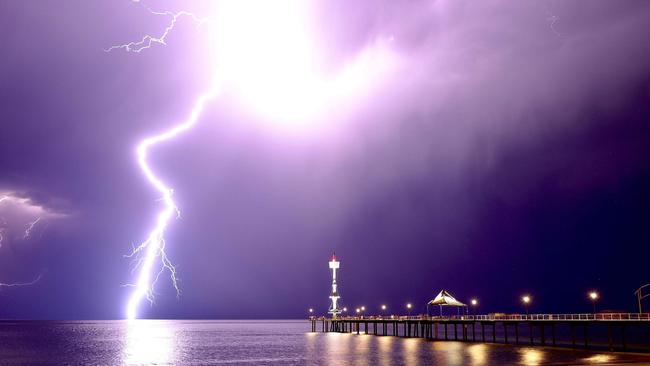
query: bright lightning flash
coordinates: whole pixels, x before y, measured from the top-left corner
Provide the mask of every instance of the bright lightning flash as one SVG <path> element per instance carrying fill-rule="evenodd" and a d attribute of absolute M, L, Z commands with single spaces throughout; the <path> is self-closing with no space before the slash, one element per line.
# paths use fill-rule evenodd
<path fill-rule="evenodd" d="M 137 307 L 141 300 L 146 297 L 151 303 L 153 300 L 153 289 L 159 277 L 165 269 L 169 271 L 173 285 L 178 295 L 180 292 L 176 275 L 176 270 L 165 253 L 165 244 L 164 233 L 172 217 L 179 212 L 177 206 L 172 197 L 173 191 L 170 187 L 154 174 L 147 160 L 147 155 L 150 148 L 160 143 L 174 138 L 194 125 L 200 116 L 206 102 L 217 94 L 218 88 L 215 86 L 207 92 L 199 97 L 189 117 L 180 124 L 160 134 L 145 138 L 137 147 L 138 164 L 149 182 L 162 196 L 164 208 L 158 215 L 156 225 L 144 242 L 134 249 L 130 256 L 145 252 L 144 257 L 140 262 L 139 275 L 135 290 L 130 299 L 127 308 L 127 319 L 135 319 L 137 315 Z M 151 276 L 155 258 L 160 258 L 162 265 L 152 281 Z"/>
<path fill-rule="evenodd" d="M 308 32 L 305 14 L 305 2 L 301 0 L 222 0 L 217 9 L 218 15 L 212 25 L 217 61 L 213 84 L 208 91 L 199 96 L 188 118 L 165 132 L 145 138 L 137 146 L 137 162 L 147 180 L 162 197 L 163 209 L 158 213 L 156 224 L 145 240 L 127 256 L 137 258 L 137 282 L 131 286 L 135 288 L 128 302 L 126 313 L 128 319 L 137 319 L 139 303 L 145 298 L 152 304 L 155 284 L 164 271 L 168 271 L 178 296 L 180 292 L 175 268 L 165 253 L 165 234 L 171 219 L 180 212 L 173 198 L 173 190 L 154 173 L 147 159 L 151 148 L 166 141 L 173 139 L 196 124 L 207 102 L 216 97 L 222 89 L 227 89 L 239 97 L 253 103 L 252 107 L 278 121 L 288 122 L 292 129 L 296 129 L 296 122 L 303 123 L 323 111 L 325 103 L 348 98 L 385 71 L 392 59 L 381 44 L 363 52 L 334 78 L 327 78 L 318 73 L 314 63 L 313 42 L 306 36 Z M 147 8 L 152 15 L 171 17 L 170 23 L 159 36 L 146 35 L 139 41 L 109 47 L 104 51 L 122 50 L 126 52 L 138 53 L 155 45 L 166 45 L 166 37 L 173 29 L 180 17 L 186 16 L 201 24 L 206 21 L 189 12 L 157 12 Z"/>

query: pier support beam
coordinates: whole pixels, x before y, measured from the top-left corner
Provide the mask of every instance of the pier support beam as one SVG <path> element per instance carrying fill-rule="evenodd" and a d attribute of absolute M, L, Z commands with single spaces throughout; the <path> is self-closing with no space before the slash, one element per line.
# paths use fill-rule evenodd
<path fill-rule="evenodd" d="M 576 346 L 576 335 L 575 326 L 572 322 L 570 325 L 570 330 L 572 342 L 572 346 L 575 350 Z"/>
<path fill-rule="evenodd" d="M 481 332 L 482 342 L 485 342 L 485 325 L 482 321 L 481 323 Z"/>
<path fill-rule="evenodd" d="M 515 322 L 515 344 L 518 345 L 519 345 L 519 323 L 517 322 Z"/>
<path fill-rule="evenodd" d="M 554 321 L 551 326 L 552 332 L 552 345 L 555 346 L 556 346 L 556 324 Z"/>

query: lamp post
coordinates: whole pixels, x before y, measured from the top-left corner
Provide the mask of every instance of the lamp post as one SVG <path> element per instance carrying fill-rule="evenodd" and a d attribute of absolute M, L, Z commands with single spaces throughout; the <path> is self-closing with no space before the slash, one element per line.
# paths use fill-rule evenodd
<path fill-rule="evenodd" d="M 387 306 L 384 304 L 382 304 L 381 307 L 381 312 L 382 318 L 385 314 L 385 310 L 386 312 Z"/>
<path fill-rule="evenodd" d="M 411 303 L 407 303 L 406 305 L 409 318 L 410 316 L 412 305 Z"/>
<path fill-rule="evenodd" d="M 314 308 L 309 308 L 308 310 L 310 314 L 312 314 L 314 310 L 312 309 Z"/>
<path fill-rule="evenodd" d="M 589 294 L 589 298 L 592 302 L 593 308 L 593 313 L 595 317 L 596 309 L 596 302 L 599 297 L 599 296 L 598 292 L 594 291 L 591 291 Z"/>
<path fill-rule="evenodd" d="M 472 304 L 473 311 L 473 315 L 476 315 L 476 309 L 478 305 L 478 303 L 477 299 L 474 298 L 470 300 L 471 306 Z"/>
<path fill-rule="evenodd" d="M 642 300 L 645 298 L 650 296 L 650 294 L 643 294 L 643 289 L 650 286 L 650 284 L 645 284 L 637 289 L 635 292 L 635 293 L 637 296 L 638 305 L 639 309 L 639 314 L 641 314 L 643 313 L 642 308 Z"/>
<path fill-rule="evenodd" d="M 525 308 L 526 314 L 527 315 L 529 314 L 528 309 L 528 307 L 531 301 L 531 297 L 528 295 L 526 295 L 522 297 L 522 301 L 523 303 Z"/>

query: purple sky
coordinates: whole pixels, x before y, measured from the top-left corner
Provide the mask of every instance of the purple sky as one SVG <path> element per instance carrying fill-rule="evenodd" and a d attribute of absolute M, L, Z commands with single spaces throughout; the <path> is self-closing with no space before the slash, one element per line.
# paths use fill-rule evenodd
<path fill-rule="evenodd" d="M 341 261 L 340 288 L 343 305 L 400 308 L 408 301 L 422 305 L 444 287 L 461 300 L 479 297 L 482 311 L 520 311 L 519 297 L 526 291 L 533 296 L 533 312 L 583 312 L 592 309 L 585 295 L 593 287 L 603 294 L 598 308 L 635 311 L 634 289 L 648 281 L 650 178 L 650 4 L 646 1 L 325 1 L 315 2 L 317 38 L 324 69 L 334 70 L 377 40 L 389 38 L 400 63 L 387 78 L 326 123 L 319 132 L 291 135 L 271 132 L 267 124 L 226 96 L 209 105 L 196 128 L 154 152 L 151 159 L 157 171 L 173 186 L 183 217 L 173 222 L 167 235 L 168 253 L 178 268 L 182 294 L 179 300 L 167 280 L 159 282 L 155 307 L 142 306 L 146 317 L 236 318 L 301 317 L 310 306 L 324 312 L 328 304 L 328 257 L 334 249 Z M 181 121 L 210 80 L 213 67 L 207 32 L 187 19 L 180 21 L 166 43 L 139 54 L 102 51 L 107 47 L 162 31 L 169 19 L 150 15 L 140 4 L 124 1 L 0 2 L 0 112 L 0 195 L 10 192 L 15 202 L 0 202 L 0 282 L 27 282 L 44 272 L 36 285 L 0 290 L 0 318 L 122 318 L 133 264 L 122 256 L 147 236 L 160 203 L 136 166 L 134 149 L 140 139 Z M 206 2 L 146 2 L 155 9 L 179 11 L 182 7 L 209 18 L 214 8 Z M 29 238 L 23 238 L 26 225 L 37 216 L 43 218 Z"/>

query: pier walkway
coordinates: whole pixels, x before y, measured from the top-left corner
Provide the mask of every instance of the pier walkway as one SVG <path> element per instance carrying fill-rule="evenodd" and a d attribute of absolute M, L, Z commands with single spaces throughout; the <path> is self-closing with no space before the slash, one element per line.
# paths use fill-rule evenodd
<path fill-rule="evenodd" d="M 312 331 L 371 334 L 385 336 L 417 337 L 432 340 L 450 340 L 470 342 L 486 342 L 512 344 L 547 345 L 569 345 L 573 347 L 596 348 L 606 348 L 610 350 L 628 350 L 627 332 L 633 327 L 637 335 L 650 336 L 650 313 L 598 313 L 596 314 L 535 314 L 525 315 L 521 314 L 509 315 L 502 314 L 451 316 L 447 317 L 417 316 L 368 316 L 328 318 L 324 317 L 309 317 Z M 590 329 L 595 329 L 597 337 L 590 336 Z M 596 337 L 601 343 L 592 342 Z"/>

